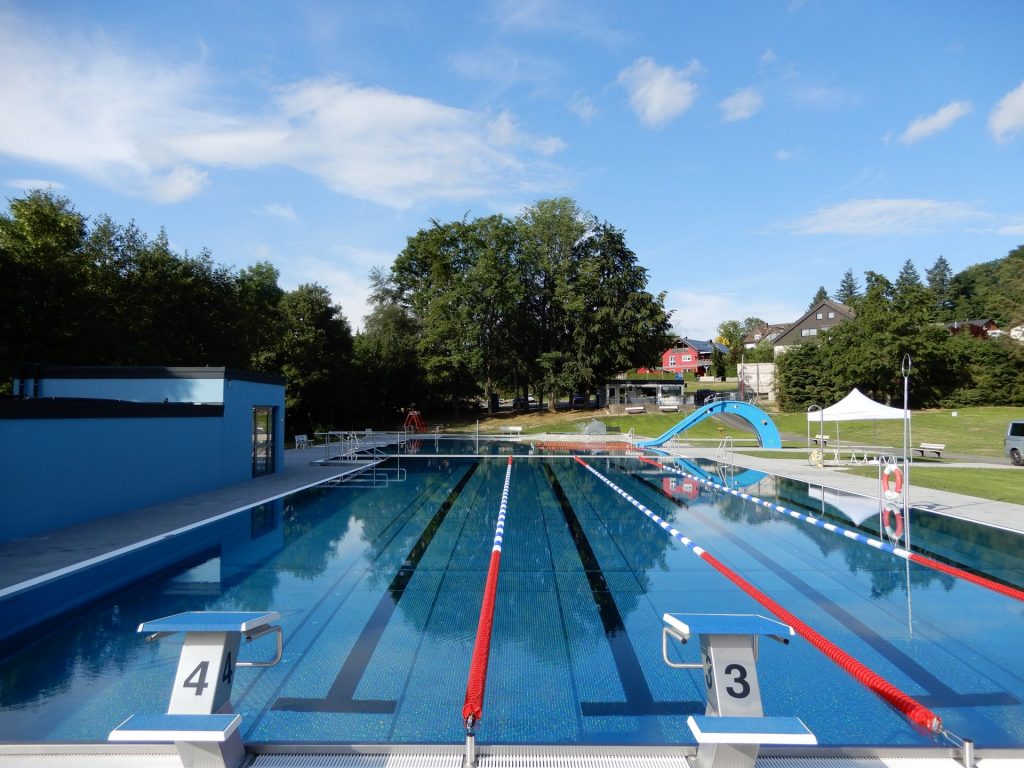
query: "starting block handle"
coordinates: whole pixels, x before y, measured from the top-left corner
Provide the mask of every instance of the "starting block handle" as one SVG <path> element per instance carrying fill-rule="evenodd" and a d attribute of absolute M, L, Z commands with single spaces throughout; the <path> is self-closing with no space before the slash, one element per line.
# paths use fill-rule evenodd
<path fill-rule="evenodd" d="M 265 625 L 245 635 L 246 642 L 251 642 L 272 632 L 276 634 L 276 650 L 275 655 L 270 661 L 237 661 L 235 667 L 271 667 L 280 662 L 283 656 L 283 629 L 278 625 Z"/>

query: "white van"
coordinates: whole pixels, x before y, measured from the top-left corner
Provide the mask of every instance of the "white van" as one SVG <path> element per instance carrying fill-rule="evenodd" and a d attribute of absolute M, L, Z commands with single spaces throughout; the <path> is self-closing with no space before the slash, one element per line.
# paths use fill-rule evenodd
<path fill-rule="evenodd" d="M 1013 464 L 1019 466 L 1024 465 L 1024 421 L 1014 421 L 1009 424 L 1004 442 L 1004 451 L 1010 458 Z"/>

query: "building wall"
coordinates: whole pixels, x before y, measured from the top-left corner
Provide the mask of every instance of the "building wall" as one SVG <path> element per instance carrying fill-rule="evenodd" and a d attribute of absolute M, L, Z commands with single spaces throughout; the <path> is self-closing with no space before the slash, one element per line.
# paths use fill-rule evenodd
<path fill-rule="evenodd" d="M 677 373 L 696 372 L 701 366 L 698 352 L 690 347 L 675 347 L 662 354 L 662 366 L 663 370 Z M 675 363 L 670 363 L 670 357 L 675 357 Z M 689 356 L 690 360 L 684 360 L 684 356 Z"/>
<path fill-rule="evenodd" d="M 276 407 L 275 468 L 283 467 L 285 430 L 283 385 L 228 378 L 197 380 L 191 392 L 213 393 L 212 383 L 218 384 L 224 404 L 190 405 L 190 401 L 146 404 L 136 402 L 110 403 L 119 394 L 190 389 L 178 379 L 160 379 L 147 388 L 144 382 L 130 379 L 122 392 L 98 379 L 87 379 L 80 389 L 65 377 L 55 389 L 80 397 L 82 392 L 114 395 L 93 405 L 87 400 L 73 400 L 74 413 L 39 417 L 42 408 L 61 405 L 61 401 L 32 400 L 6 403 L 0 421 L 0 443 L 6 450 L 0 466 L 0 541 L 42 534 L 47 531 L 246 481 L 252 479 L 252 413 L 254 405 Z"/>

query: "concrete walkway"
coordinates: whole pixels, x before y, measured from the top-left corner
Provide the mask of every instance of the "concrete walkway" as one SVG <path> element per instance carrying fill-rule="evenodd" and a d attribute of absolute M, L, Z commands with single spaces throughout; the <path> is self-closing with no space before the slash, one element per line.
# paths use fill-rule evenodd
<path fill-rule="evenodd" d="M 817 485 L 872 497 L 878 497 L 878 482 L 877 478 L 863 477 L 847 472 L 848 466 L 814 466 L 809 463 L 807 449 L 780 452 L 780 458 L 765 458 L 745 455 L 737 448 L 732 454 L 735 465 Z M 910 504 L 936 513 L 969 520 L 987 525 L 1024 533 L 1024 505 L 995 501 L 913 485 L 913 464 L 910 473 L 911 484 L 908 490 Z M 717 447 L 669 443 L 661 448 L 671 454 L 691 458 L 716 459 Z M 929 463 L 927 467 L 954 468 L 982 468 L 989 469 L 1005 467 L 1007 471 L 1024 471 L 1007 463 L 998 464 L 990 460 L 951 463 Z M 791 452 L 793 458 L 783 457 Z"/>
<path fill-rule="evenodd" d="M 279 472 L 211 491 L 33 536 L 0 543 L 0 598 L 24 584 L 107 555 L 118 550 L 233 511 L 237 511 L 353 471 L 356 464 L 325 466 L 311 465 L 310 461 L 323 457 L 323 449 L 285 450 L 285 467 Z"/>

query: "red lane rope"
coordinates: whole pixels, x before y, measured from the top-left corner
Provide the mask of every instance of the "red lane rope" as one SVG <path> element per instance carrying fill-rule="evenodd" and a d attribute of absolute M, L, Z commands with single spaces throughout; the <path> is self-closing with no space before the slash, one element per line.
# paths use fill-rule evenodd
<path fill-rule="evenodd" d="M 691 551 L 718 571 L 786 623 L 827 657 L 918 726 L 935 733 L 942 733 L 942 722 L 938 715 L 902 691 L 830 641 L 719 561 L 656 514 L 577 456 L 576 461 L 662 528 Z"/>
<path fill-rule="evenodd" d="M 702 484 L 752 502 L 769 509 L 824 529 L 848 539 L 864 544 L 925 567 L 931 568 L 1017 600 L 1024 601 L 1024 590 L 1019 589 L 941 562 L 888 543 L 875 540 L 862 534 L 832 523 L 826 522 L 819 517 L 805 514 L 709 480 L 699 477 L 675 467 L 662 464 L 645 457 L 638 457 L 640 461 L 669 472 L 693 479 Z"/>
<path fill-rule="evenodd" d="M 489 566 L 480 613 L 462 713 L 462 717 L 469 729 L 480 720 L 482 716 L 497 586 L 512 468 L 512 457 L 509 456 Z"/>

